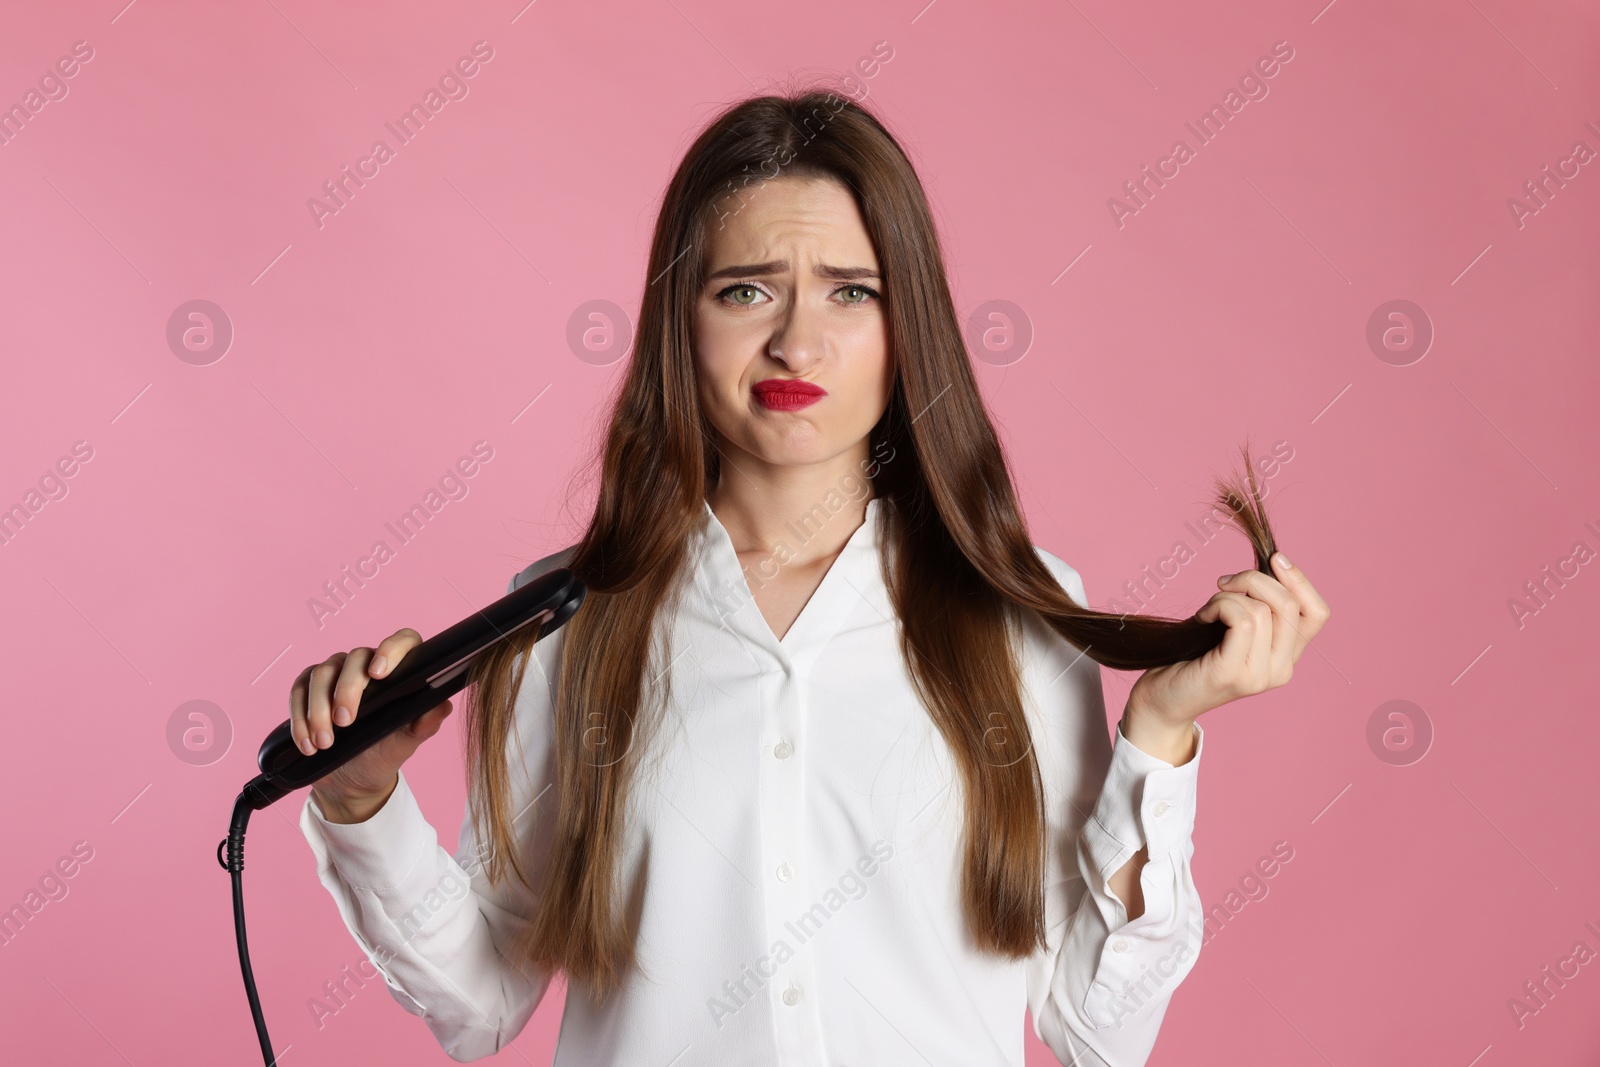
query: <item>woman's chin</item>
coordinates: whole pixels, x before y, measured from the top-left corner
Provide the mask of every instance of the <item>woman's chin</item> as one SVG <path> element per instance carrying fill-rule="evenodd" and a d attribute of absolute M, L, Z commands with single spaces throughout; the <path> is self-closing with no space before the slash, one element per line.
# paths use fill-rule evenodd
<path fill-rule="evenodd" d="M 855 448 L 867 448 L 867 432 L 857 435 L 819 428 L 804 412 L 761 411 L 741 427 L 742 433 L 731 441 L 740 449 L 763 463 L 773 466 L 805 466 L 831 462 Z"/>
<path fill-rule="evenodd" d="M 839 444 L 824 440 L 811 429 L 805 431 L 762 440 L 754 453 L 764 462 L 773 466 L 806 466 L 825 462 L 836 456 L 843 449 Z"/>

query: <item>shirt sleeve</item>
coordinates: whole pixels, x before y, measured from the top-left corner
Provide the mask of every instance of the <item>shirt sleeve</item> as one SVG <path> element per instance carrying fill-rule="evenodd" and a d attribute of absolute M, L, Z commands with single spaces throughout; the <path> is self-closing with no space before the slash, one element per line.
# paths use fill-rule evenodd
<path fill-rule="evenodd" d="M 1039 621 L 1040 653 L 1032 692 L 1039 716 L 1036 738 L 1045 788 L 1049 837 L 1046 898 L 1046 945 L 1028 960 L 1028 1001 L 1035 1032 L 1062 1063 L 1082 1067 L 1140 1067 L 1147 1062 L 1170 999 L 1197 960 L 1203 933 L 1203 910 L 1191 873 L 1197 780 L 1204 734 L 1196 723 L 1196 752 L 1178 767 L 1139 749 L 1116 728 L 1108 739 L 1099 665 Z M 1125 906 L 1106 881 L 1142 848 L 1149 850 L 1140 878 L 1144 912 L 1130 922 Z M 1080 604 L 1087 604 L 1081 577 L 1065 563 L 1040 550 L 1065 590 Z"/>
<path fill-rule="evenodd" d="M 399 1005 L 422 1018 L 450 1058 L 465 1062 L 493 1054 L 520 1033 L 547 991 L 551 976 L 514 966 L 504 955 L 532 918 L 536 900 L 509 869 L 497 886 L 489 883 L 482 859 L 486 858 L 468 810 L 463 816 L 458 850 L 451 856 L 423 814 L 402 770 L 395 790 L 380 809 L 363 823 L 341 824 L 328 821 L 308 791 L 299 824 L 314 854 L 318 878 L 333 898 L 347 926 Z M 554 766 L 551 747 L 553 692 L 550 682 L 563 631 L 559 630 L 535 645 L 517 694 L 515 738 L 523 750 L 511 769 L 513 831 L 520 848 L 519 859 L 537 887 L 548 852 Z"/>

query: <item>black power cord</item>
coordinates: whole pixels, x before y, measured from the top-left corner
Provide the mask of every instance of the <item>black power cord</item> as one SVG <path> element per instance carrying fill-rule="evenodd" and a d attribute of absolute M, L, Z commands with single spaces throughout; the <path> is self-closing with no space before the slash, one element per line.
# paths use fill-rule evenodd
<path fill-rule="evenodd" d="M 220 842 L 217 850 L 218 862 L 231 876 L 235 932 L 243 979 L 255 1027 L 266 1067 L 276 1067 L 276 1054 L 272 1048 L 261 1007 L 249 958 L 244 913 L 242 882 L 244 839 L 247 826 L 253 806 L 246 794 L 242 792 L 234 804 L 228 836 Z"/>

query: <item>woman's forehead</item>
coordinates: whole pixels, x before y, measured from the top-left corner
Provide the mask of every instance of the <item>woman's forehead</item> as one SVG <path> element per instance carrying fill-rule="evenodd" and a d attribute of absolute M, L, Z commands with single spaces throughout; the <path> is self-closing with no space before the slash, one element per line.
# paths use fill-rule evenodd
<path fill-rule="evenodd" d="M 752 187 L 741 197 L 723 197 L 721 211 L 709 219 L 704 264 L 706 277 L 735 265 L 765 265 L 787 261 L 795 257 L 836 267 L 876 267 L 874 249 L 852 195 L 838 181 L 782 179 Z"/>

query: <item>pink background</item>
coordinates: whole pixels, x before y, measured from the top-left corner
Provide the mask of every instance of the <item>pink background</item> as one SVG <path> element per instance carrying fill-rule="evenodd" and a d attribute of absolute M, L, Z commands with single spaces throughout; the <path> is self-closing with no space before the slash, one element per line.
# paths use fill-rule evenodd
<path fill-rule="evenodd" d="M 1202 547 L 1189 530 L 1245 437 L 1293 452 L 1267 483 L 1282 545 L 1336 609 L 1290 686 L 1210 713 L 1193 870 L 1209 907 L 1284 840 L 1295 854 L 1210 940 L 1168 1012 L 1151 1064 L 1581 1064 L 1600 1056 L 1600 962 L 1590 962 L 1519 1028 L 1506 1002 L 1600 929 L 1592 672 L 1600 567 L 1583 564 L 1520 626 L 1509 602 L 1582 543 L 1600 550 L 1594 340 L 1600 165 L 1589 163 L 1520 227 L 1506 202 L 1581 141 L 1600 151 L 1596 6 L 1567 2 L 1120 4 L 816 3 L 802 5 L 486 3 L 350 10 L 299 0 L 237 5 L 111 0 L 13 10 L 0 41 L 0 105 L 17 101 L 80 39 L 94 55 L 0 152 L 0 349 L 6 358 L 0 506 L 17 504 L 79 440 L 93 454 L 0 553 L 10 711 L 0 762 L 0 906 L 10 909 L 80 840 L 93 855 L 0 954 L 0 1058 L 9 1063 L 207 1064 L 258 1060 L 232 939 L 228 878 L 213 858 L 232 803 L 301 666 L 410 624 L 427 635 L 500 594 L 516 568 L 577 538 L 585 496 L 565 494 L 623 365 L 580 360 L 566 341 L 569 316 L 591 299 L 636 312 L 653 212 L 679 154 L 719 106 L 790 78 L 853 75 L 918 164 L 942 228 L 959 311 L 1010 300 L 1034 331 L 1028 352 L 980 351 L 979 378 L 1013 460 L 1035 539 L 1079 568 L 1098 607 L 1185 541 L 1198 550 L 1151 608 L 1188 615 L 1250 557 L 1237 533 Z M 314 874 L 294 795 L 253 819 L 245 882 L 254 961 L 271 1033 L 291 1064 L 452 1062 L 374 980 L 318 1029 L 306 1002 L 362 955 Z M 306 604 L 480 439 L 494 450 L 467 488 L 320 630 Z M 479 39 L 495 54 L 426 128 L 319 230 L 306 204 Z M 1156 160 L 1278 40 L 1295 50 L 1256 99 L 1119 228 L 1106 202 Z M 427 814 L 453 847 L 464 797 L 454 725 L 407 766 Z M 168 317 L 195 298 L 220 304 L 236 334 L 221 360 L 193 366 L 167 346 Z M 1420 304 L 1436 334 L 1422 359 L 1394 366 L 1367 346 L 1368 317 L 1396 298 Z M 1391 699 L 1418 705 L 1435 733 L 1423 759 L 1395 766 L 1368 745 L 1368 720 Z M 218 704 L 233 735 L 187 763 L 168 745 L 168 720 L 191 699 Z M 512 1062 L 549 1062 L 562 1005 L 554 992 L 515 1043 Z M 866 76 L 854 66 L 883 40 L 893 57 Z M 1114 717 L 1133 676 L 1105 674 Z M 1029 1064 L 1053 1062 L 1030 1035 Z"/>

